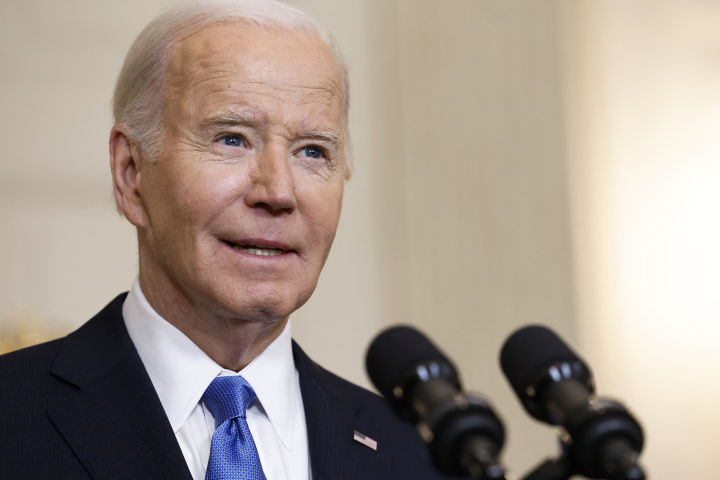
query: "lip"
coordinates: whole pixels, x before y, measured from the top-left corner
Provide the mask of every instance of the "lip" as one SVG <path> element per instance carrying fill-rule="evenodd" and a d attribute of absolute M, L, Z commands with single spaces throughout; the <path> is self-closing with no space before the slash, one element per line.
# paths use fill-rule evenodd
<path fill-rule="evenodd" d="M 283 250 L 287 253 L 295 253 L 295 251 L 288 245 L 278 241 L 271 240 L 259 238 L 245 238 L 243 239 L 222 239 L 222 243 L 223 242 L 227 244 L 234 244 L 242 246 L 246 245 L 249 246 L 255 246 Z"/>
<path fill-rule="evenodd" d="M 255 239 L 229 240 L 222 239 L 221 243 L 235 254 L 236 254 L 254 261 L 269 262 L 275 262 L 287 259 L 294 255 L 298 255 L 296 251 L 288 247 L 288 245 L 281 242 L 273 241 L 265 239 Z M 232 244 L 246 246 L 256 246 L 260 248 L 264 247 L 282 250 L 285 252 L 277 255 L 262 256 L 253 254 L 234 247 Z"/>

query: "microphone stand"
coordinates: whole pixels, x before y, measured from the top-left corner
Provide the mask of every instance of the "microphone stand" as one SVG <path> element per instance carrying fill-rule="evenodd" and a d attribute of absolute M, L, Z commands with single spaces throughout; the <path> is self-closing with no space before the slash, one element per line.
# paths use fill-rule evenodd
<path fill-rule="evenodd" d="M 571 469 L 567 458 L 564 454 L 555 459 L 548 459 L 534 470 L 522 479 L 524 480 L 567 480 L 574 474 Z"/>
<path fill-rule="evenodd" d="M 492 453 L 497 448 L 485 438 L 476 436 L 468 439 L 464 442 L 460 459 L 461 464 L 466 468 L 473 478 L 483 480 L 507 480 L 504 467 L 498 461 L 496 455 Z"/>
<path fill-rule="evenodd" d="M 556 459 L 548 459 L 534 470 L 522 479 L 524 480 L 567 480 L 574 475 L 579 474 L 572 466 L 566 455 L 562 454 Z M 611 467 L 607 479 L 610 480 L 645 480 L 646 477 L 644 472 L 637 462 L 637 455 L 620 454 L 615 456 L 607 465 Z"/>

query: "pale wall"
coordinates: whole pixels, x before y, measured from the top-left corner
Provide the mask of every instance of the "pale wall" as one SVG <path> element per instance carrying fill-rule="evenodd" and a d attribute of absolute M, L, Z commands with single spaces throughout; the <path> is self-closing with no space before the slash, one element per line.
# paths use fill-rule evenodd
<path fill-rule="evenodd" d="M 553 3 L 540 1 L 485 1 L 423 2 L 409 1 L 373 2 L 373 10 L 384 30 L 382 39 L 373 38 L 379 53 L 374 78 L 384 96 L 378 108 L 377 149 L 372 163 L 376 171 L 380 249 L 383 313 L 383 322 L 408 322 L 422 327 L 457 361 L 468 388 L 488 394 L 507 423 L 509 435 L 506 459 L 518 474 L 557 449 L 552 430 L 529 420 L 502 377 L 497 360 L 500 347 L 511 331 L 526 323 L 546 323 L 573 340 L 574 332 L 573 292 L 558 51 Z"/>
<path fill-rule="evenodd" d="M 594 368 L 600 393 L 627 400 L 643 423 L 648 441 L 643 456 L 653 479 L 713 480 L 719 478 L 720 415 L 717 408 L 720 368 L 720 164 L 720 1 L 714 0 L 568 0 L 562 2 L 565 55 L 564 70 L 576 259 L 580 338 L 583 349 Z"/>

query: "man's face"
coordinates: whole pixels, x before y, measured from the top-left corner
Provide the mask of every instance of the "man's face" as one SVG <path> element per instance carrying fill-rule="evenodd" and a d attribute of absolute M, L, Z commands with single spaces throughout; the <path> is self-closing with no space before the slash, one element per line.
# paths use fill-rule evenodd
<path fill-rule="evenodd" d="M 143 161 L 138 178 L 145 225 L 141 232 L 141 249 L 145 243 L 151 265 L 154 281 L 165 282 L 196 306 L 230 318 L 270 322 L 284 319 L 311 296 L 334 239 L 340 216 L 346 168 L 344 158 L 343 94 L 340 71 L 323 41 L 307 34 L 218 24 L 181 41 L 172 51 L 165 91 L 165 132 L 161 158 L 155 163 Z"/>

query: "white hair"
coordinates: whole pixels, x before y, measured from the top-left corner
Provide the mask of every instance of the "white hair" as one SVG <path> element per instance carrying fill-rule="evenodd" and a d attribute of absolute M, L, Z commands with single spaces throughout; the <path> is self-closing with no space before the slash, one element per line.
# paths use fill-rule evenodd
<path fill-rule="evenodd" d="M 328 47 L 341 72 L 343 91 L 343 111 L 346 134 L 344 153 L 348 179 L 354 168 L 348 126 L 349 88 L 347 69 L 342 56 L 330 33 L 310 15 L 298 9 L 275 0 L 196 0 L 168 8 L 146 26 L 130 48 L 118 77 L 113 99 L 113 111 L 115 123 L 126 123 L 132 128 L 128 139 L 140 147 L 142 154 L 152 160 L 159 158 L 161 138 L 164 132 L 163 105 L 163 90 L 172 47 L 180 41 L 210 26 L 220 23 L 231 23 L 306 32 L 320 38 Z"/>

